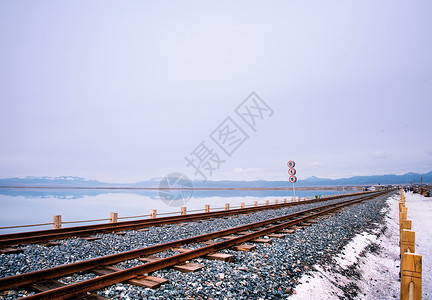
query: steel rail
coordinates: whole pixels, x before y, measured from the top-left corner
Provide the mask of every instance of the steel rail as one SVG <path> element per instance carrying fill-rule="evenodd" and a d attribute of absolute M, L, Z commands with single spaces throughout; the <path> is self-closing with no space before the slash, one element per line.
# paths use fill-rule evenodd
<path fill-rule="evenodd" d="M 160 225 L 160 223 L 172 220 L 177 222 L 178 221 L 188 220 L 194 217 L 210 217 L 229 214 L 235 214 L 257 210 L 277 208 L 277 207 L 284 206 L 300 205 L 304 203 L 311 203 L 321 201 L 325 201 L 340 198 L 351 196 L 364 195 L 364 192 L 360 192 L 353 194 L 345 194 L 323 199 L 316 199 L 299 202 L 293 202 L 274 204 L 266 206 L 251 207 L 243 209 L 239 209 L 226 211 L 222 210 L 213 212 L 184 215 L 166 217 L 151 219 L 146 219 L 126 221 L 111 223 L 98 224 L 78 226 L 55 229 L 51 229 L 7 234 L 0 235 L 0 240 L 10 239 L 16 237 L 27 236 L 27 237 L 39 235 L 58 233 L 86 230 L 87 229 L 104 229 L 106 228 L 110 230 L 115 229 L 124 225 L 140 224 L 147 225 L 147 223 L 152 223 L 148 226 L 156 225 Z"/>
<path fill-rule="evenodd" d="M 205 213 L 200 213 L 185 215 L 148 219 L 136 220 L 113 223 L 98 224 L 72 227 L 66 228 L 35 231 L 20 233 L 15 233 L 0 235 L 0 247 L 45 242 L 50 240 L 61 239 L 80 236 L 84 236 L 101 233 L 130 230 L 153 226 L 157 226 L 176 223 L 219 217 L 252 212 L 260 210 L 275 209 L 283 207 L 295 206 L 299 205 L 326 201 L 353 196 L 364 195 L 365 192 L 346 195 L 340 195 L 323 199 L 316 199 L 298 202 L 290 202 L 263 206 L 243 208 L 230 210 Z M 372 194 L 370 192 L 366 194 Z"/>
<path fill-rule="evenodd" d="M 43 270 L 35 271 L 8 277 L 0 278 L 0 290 L 2 290 L 43 280 L 61 277 L 65 275 L 88 270 L 98 267 L 112 264 L 146 255 L 152 254 L 187 244 L 201 242 L 231 234 L 246 230 L 255 227 L 259 227 L 294 218 L 301 215 L 313 213 L 319 210 L 327 209 L 331 207 L 338 207 L 344 204 L 350 204 L 354 201 L 364 201 L 380 195 L 369 195 L 361 198 L 322 206 L 271 219 L 244 225 L 220 231 L 202 235 L 166 243 L 138 249 L 111 255 L 69 264 L 59 266 Z"/>
<path fill-rule="evenodd" d="M 132 279 L 138 276 L 165 268 L 214 252 L 230 247 L 235 245 L 297 224 L 352 204 L 359 203 L 368 199 L 357 199 L 344 202 L 346 203 L 338 205 L 332 208 L 328 208 L 294 220 L 290 220 L 284 223 L 235 238 L 206 246 L 152 262 L 130 268 L 69 285 L 40 293 L 26 297 L 26 299 L 65 299 L 76 296 L 81 296 L 88 292 L 93 291 L 120 282 Z M 381 193 L 370 198 L 374 198 L 385 193 Z"/>

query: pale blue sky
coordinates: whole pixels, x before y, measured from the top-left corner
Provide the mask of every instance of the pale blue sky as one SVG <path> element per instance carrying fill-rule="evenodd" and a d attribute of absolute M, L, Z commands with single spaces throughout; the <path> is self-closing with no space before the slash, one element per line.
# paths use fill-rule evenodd
<path fill-rule="evenodd" d="M 0 1 L 0 142 L 0 177 L 72 175 L 109 181 L 129 182 L 164 176 L 172 172 L 182 172 L 191 177 L 195 177 L 185 158 L 203 141 L 225 160 L 209 179 L 288 179 L 286 161 L 296 160 L 298 177 L 316 176 L 333 178 L 361 175 L 432 171 L 431 117 L 432 109 L 432 1 L 98 1 Z M 250 136 L 229 158 L 213 143 L 209 135 L 230 115 Z M 250 130 L 233 111 L 253 90 L 273 109 L 273 115 L 258 122 L 256 132 Z"/>

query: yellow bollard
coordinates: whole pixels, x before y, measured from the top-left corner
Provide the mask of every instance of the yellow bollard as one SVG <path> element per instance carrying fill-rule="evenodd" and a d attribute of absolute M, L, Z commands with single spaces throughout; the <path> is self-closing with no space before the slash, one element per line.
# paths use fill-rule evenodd
<path fill-rule="evenodd" d="M 401 256 L 401 258 L 403 254 L 407 252 L 410 253 L 414 253 L 415 251 L 415 231 L 410 230 L 406 229 L 403 229 L 402 232 L 402 237 L 400 249 Z"/>
<path fill-rule="evenodd" d="M 115 212 L 111 212 L 110 215 L 110 223 L 117 223 L 118 215 L 119 214 Z"/>
<path fill-rule="evenodd" d="M 418 254 L 410 253 L 404 253 L 403 258 L 402 257 L 403 262 L 401 272 L 401 294 L 400 299 L 403 300 L 407 299 L 414 300 L 422 300 L 422 256 Z"/>
<path fill-rule="evenodd" d="M 61 215 L 57 215 L 53 216 L 53 229 L 60 229 L 61 227 Z"/>
<path fill-rule="evenodd" d="M 210 205 L 205 205 L 205 211 L 206 213 L 210 212 Z"/>
<path fill-rule="evenodd" d="M 231 204 L 227 203 L 225 205 L 225 210 L 230 210 L 230 205 Z"/>
<path fill-rule="evenodd" d="M 402 241 L 402 233 L 404 229 L 409 230 L 411 230 L 412 222 L 411 220 L 402 220 L 401 224 L 400 225 L 400 241 Z"/>
<path fill-rule="evenodd" d="M 407 212 L 400 212 L 399 215 L 400 225 L 402 221 L 402 220 L 406 220 L 407 218 Z"/>

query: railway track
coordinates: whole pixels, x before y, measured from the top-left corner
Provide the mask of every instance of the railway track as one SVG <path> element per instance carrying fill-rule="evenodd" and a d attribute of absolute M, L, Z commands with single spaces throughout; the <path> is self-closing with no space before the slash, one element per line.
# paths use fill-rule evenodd
<path fill-rule="evenodd" d="M 189 260 L 200 257 L 208 257 L 217 254 L 220 250 L 234 247 L 239 249 L 248 247 L 242 243 L 249 242 L 255 243 L 264 241 L 260 237 L 267 236 L 326 214 L 334 212 L 344 207 L 380 196 L 387 192 L 381 192 L 366 195 L 356 199 L 321 206 L 271 219 L 211 233 L 116 254 L 33 272 L 7 277 L 0 279 L 0 291 L 20 286 L 29 286 L 38 287 L 39 293 L 26 297 L 26 299 L 65 299 L 73 297 L 89 299 L 101 299 L 102 297 L 91 292 L 119 282 L 127 282 L 138 285 L 161 280 L 156 278 L 148 277 L 146 274 L 165 268 L 179 266 L 188 267 L 184 263 Z M 101 274 L 101 276 L 80 282 L 66 285 L 56 279 L 78 272 Z M 144 259 L 145 264 L 122 270 L 109 266 L 129 259 Z M 150 255 L 173 249 L 180 253 L 166 258 L 157 258 Z M 185 248 L 185 246 L 200 243 L 200 247 L 195 249 Z"/>
<path fill-rule="evenodd" d="M 141 229 L 147 227 L 178 223 L 213 218 L 223 217 L 269 209 L 276 209 L 284 207 L 300 205 L 343 198 L 349 196 L 355 196 L 366 194 L 362 192 L 346 195 L 340 195 L 323 199 L 316 199 L 297 202 L 292 202 L 270 205 L 244 208 L 204 213 L 155 218 L 156 219 L 146 219 L 109 223 L 54 229 L 34 231 L 19 233 L 4 234 L 0 236 L 0 248 L 15 245 L 47 242 L 47 241 L 83 236 L 93 235 L 99 233 L 108 233 L 129 230 Z"/>

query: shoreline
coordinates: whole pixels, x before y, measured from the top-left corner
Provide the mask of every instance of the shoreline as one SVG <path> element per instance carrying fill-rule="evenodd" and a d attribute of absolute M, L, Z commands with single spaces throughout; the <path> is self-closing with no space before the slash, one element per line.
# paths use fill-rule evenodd
<path fill-rule="evenodd" d="M 180 188 L 170 188 L 148 187 L 80 187 L 48 186 L 0 186 L 0 189 L 60 189 L 83 189 L 112 190 L 252 190 L 263 191 L 267 190 L 271 191 L 276 190 L 293 190 L 293 187 L 270 187 L 266 188 L 258 187 L 237 187 L 239 188 L 231 187 L 224 188 L 222 187 L 212 187 L 204 188 L 206 187 L 186 188 L 188 187 Z M 339 190 L 343 191 L 350 190 L 362 190 L 364 186 L 325 186 L 321 187 L 296 187 L 296 190 Z"/>

